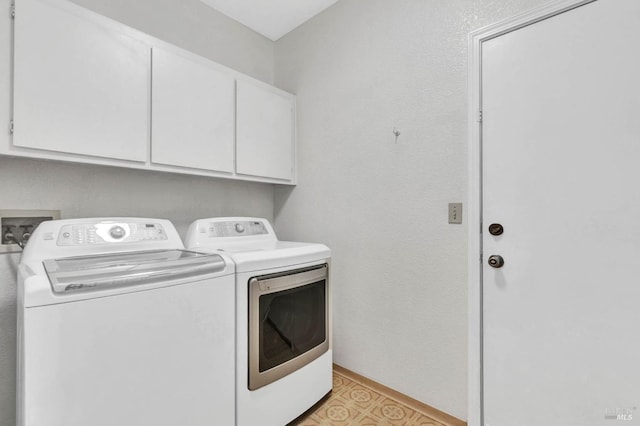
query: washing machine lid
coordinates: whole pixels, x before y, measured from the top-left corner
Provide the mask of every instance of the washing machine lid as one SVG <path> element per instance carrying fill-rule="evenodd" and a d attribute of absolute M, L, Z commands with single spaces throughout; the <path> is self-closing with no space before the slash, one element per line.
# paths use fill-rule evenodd
<path fill-rule="evenodd" d="M 213 253 L 204 253 L 193 251 L 175 249 L 169 250 L 135 251 L 43 260 L 43 264 L 54 291 L 59 293 L 87 289 L 95 289 L 119 287 L 162 282 L 185 278 L 189 278 L 223 271 L 226 265 L 222 257 Z"/>

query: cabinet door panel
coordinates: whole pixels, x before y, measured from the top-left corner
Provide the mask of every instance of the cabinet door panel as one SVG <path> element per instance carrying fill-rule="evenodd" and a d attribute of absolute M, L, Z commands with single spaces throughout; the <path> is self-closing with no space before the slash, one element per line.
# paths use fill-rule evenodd
<path fill-rule="evenodd" d="M 146 162 L 149 133 L 149 106 L 150 50 L 144 43 L 117 32 L 109 20 L 85 11 L 73 5 L 57 1 L 17 0 L 15 24 L 14 112 L 15 130 L 13 142 L 16 146 L 69 153 Z"/>
<path fill-rule="evenodd" d="M 191 59 L 163 49 L 153 48 L 152 128 L 152 162 L 160 164 L 180 166 L 233 173 L 234 137 L 234 120 L 235 82 L 232 76 L 219 71 L 202 60 Z"/>
<path fill-rule="evenodd" d="M 237 173 L 256 176 L 286 180 L 291 180 L 295 177 L 293 171 L 294 145 L 294 96 L 273 89 L 269 89 L 243 81 L 237 81 L 237 88 Z"/>

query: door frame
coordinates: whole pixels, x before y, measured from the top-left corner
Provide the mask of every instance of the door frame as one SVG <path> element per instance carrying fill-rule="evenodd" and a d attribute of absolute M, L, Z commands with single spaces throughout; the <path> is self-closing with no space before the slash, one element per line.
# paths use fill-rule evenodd
<path fill-rule="evenodd" d="M 467 425 L 472 426 L 484 425 L 483 412 L 483 337 L 482 244 L 482 91 L 482 47 L 484 42 L 597 0 L 556 0 L 550 3 L 469 33 L 468 46 L 469 55 L 468 82 L 468 195 L 467 201 L 469 222 L 468 227 L 468 418 Z"/>

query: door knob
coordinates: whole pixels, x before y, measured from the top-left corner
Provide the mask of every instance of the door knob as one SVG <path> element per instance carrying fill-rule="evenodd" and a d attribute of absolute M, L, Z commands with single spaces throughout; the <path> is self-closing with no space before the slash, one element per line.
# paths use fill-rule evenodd
<path fill-rule="evenodd" d="M 501 268 L 504 264 L 504 260 L 502 256 L 498 255 L 493 255 L 488 258 L 488 264 L 491 266 L 495 268 Z"/>

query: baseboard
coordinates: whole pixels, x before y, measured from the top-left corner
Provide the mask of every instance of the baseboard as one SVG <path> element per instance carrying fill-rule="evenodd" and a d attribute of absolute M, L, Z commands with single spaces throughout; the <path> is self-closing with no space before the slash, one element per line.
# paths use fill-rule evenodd
<path fill-rule="evenodd" d="M 467 426 L 466 422 L 437 409 L 381 384 L 336 364 L 333 364 L 334 371 L 355 382 L 359 383 L 391 398 L 396 400 L 412 409 L 424 414 L 447 426 Z"/>

